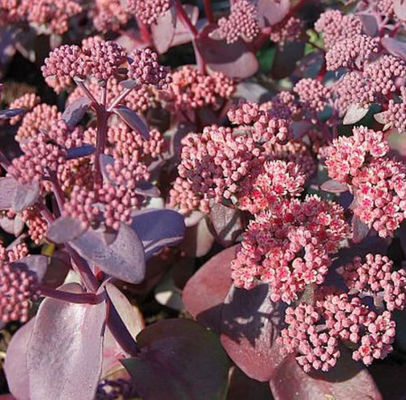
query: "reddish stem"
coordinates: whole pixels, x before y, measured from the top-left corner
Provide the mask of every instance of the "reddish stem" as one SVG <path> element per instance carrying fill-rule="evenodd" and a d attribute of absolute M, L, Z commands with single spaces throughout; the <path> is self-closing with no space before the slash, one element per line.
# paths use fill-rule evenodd
<path fill-rule="evenodd" d="M 211 4 L 211 0 L 203 0 L 204 4 L 204 8 L 206 17 L 209 23 L 214 23 L 215 21 Z"/>
<path fill-rule="evenodd" d="M 96 110 L 97 120 L 97 135 L 96 140 L 95 163 L 95 185 L 102 185 L 102 175 L 101 166 L 100 155 L 104 153 L 106 142 L 108 126 L 108 121 L 110 114 L 103 106 L 98 106 Z"/>
<path fill-rule="evenodd" d="M 92 293 L 74 293 L 58 290 L 52 288 L 46 287 L 42 285 L 38 287 L 39 295 L 55 299 L 77 304 L 98 304 L 106 299 L 105 293 L 96 294 Z"/>

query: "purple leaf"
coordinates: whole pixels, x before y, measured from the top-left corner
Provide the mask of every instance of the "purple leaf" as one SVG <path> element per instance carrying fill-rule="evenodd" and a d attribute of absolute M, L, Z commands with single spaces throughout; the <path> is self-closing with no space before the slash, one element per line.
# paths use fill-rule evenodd
<path fill-rule="evenodd" d="M 41 255 L 30 255 L 20 259 L 12 264 L 14 266 L 18 266 L 30 271 L 34 272 L 37 276 L 38 282 L 41 282 L 45 275 L 47 271 L 48 265 L 48 257 Z"/>
<path fill-rule="evenodd" d="M 351 104 L 348 108 L 344 117 L 343 122 L 344 125 L 349 125 L 354 124 L 361 120 L 367 114 L 369 109 L 361 106 L 357 104 Z"/>
<path fill-rule="evenodd" d="M 55 400 L 74 399 L 93 400 L 96 390 L 101 370 L 102 360 L 102 342 L 107 309 L 105 301 L 96 305 L 82 304 L 75 304 L 50 298 L 46 298 L 39 307 L 29 345 L 27 349 L 27 364 L 29 376 L 30 394 L 30 400 L 36 400 L 51 399 Z M 60 289 L 76 293 L 82 293 L 81 287 L 76 284 L 70 284 Z"/>
<path fill-rule="evenodd" d="M 301 139 L 305 134 L 309 132 L 313 125 L 310 122 L 306 121 L 293 121 L 291 125 L 291 129 L 293 134 L 294 139 Z"/>
<path fill-rule="evenodd" d="M 404 0 L 394 0 L 394 10 L 397 17 L 401 20 L 405 21 L 406 19 L 406 1 Z"/>
<path fill-rule="evenodd" d="M 285 307 L 284 303 L 274 303 L 270 301 L 269 284 L 259 284 L 255 288 L 248 290 L 231 287 L 223 306 L 222 310 L 221 333 L 221 341 L 224 348 L 235 364 L 251 378 L 261 381 L 269 380 L 282 358 L 279 351 L 273 345 L 281 330 Z"/>
<path fill-rule="evenodd" d="M 10 177 L 2 177 L 4 178 L 0 178 L 0 209 L 3 210 L 7 210 L 11 208 L 13 204 L 13 201 L 18 183 L 14 178 Z"/>
<path fill-rule="evenodd" d="M 355 243 L 359 243 L 366 238 L 370 230 L 370 228 L 356 216 L 354 215 L 352 219 L 352 226 L 353 236 L 352 241 Z"/>
<path fill-rule="evenodd" d="M 119 85 L 123 87 L 125 89 L 133 89 L 139 86 L 140 84 L 135 80 L 129 79 L 127 79 L 120 82 L 119 81 Z"/>
<path fill-rule="evenodd" d="M 176 26 L 175 33 L 173 39 L 171 43 L 171 47 L 177 46 L 188 43 L 192 41 L 193 37 L 188 29 L 184 25 L 183 23 L 177 23 Z M 199 8 L 190 4 L 183 4 L 183 7 L 190 20 L 192 24 L 196 26 L 199 16 Z"/>
<path fill-rule="evenodd" d="M 209 400 L 223 400 L 226 394 L 229 364 L 226 356 L 216 336 L 198 324 L 190 320 L 182 319 L 167 319 L 146 327 L 137 337 L 138 343 L 142 348 L 140 355 L 135 358 L 124 360 L 122 362 L 131 375 L 141 398 L 147 400 L 178 399 Z"/>
<path fill-rule="evenodd" d="M 269 91 L 264 87 L 254 82 L 244 81 L 239 83 L 236 87 L 236 91 L 234 92 L 233 97 L 245 99 L 247 101 L 261 103 L 263 98 L 269 97 Z"/>
<path fill-rule="evenodd" d="M 186 229 L 185 238 L 181 246 L 182 250 L 190 257 L 201 257 L 207 254 L 210 250 L 215 240 L 214 236 L 210 231 L 208 227 L 206 218 L 202 218 L 196 225 L 191 226 Z"/>
<path fill-rule="evenodd" d="M 26 109 L 10 109 L 6 110 L 0 110 L 0 120 L 5 120 L 10 119 L 16 116 L 22 115 L 22 114 L 26 113 Z"/>
<path fill-rule="evenodd" d="M 271 26 L 276 24 L 282 21 L 288 13 L 290 8 L 290 0 L 258 0 L 257 3 L 258 14 L 261 19 L 261 24 L 264 26 Z"/>
<path fill-rule="evenodd" d="M 156 22 L 151 25 L 151 32 L 154 45 L 158 53 L 162 54 L 166 52 L 169 48 L 173 39 L 175 34 L 176 22 L 176 12 L 173 7 L 172 7 L 163 14 L 159 16 Z"/>
<path fill-rule="evenodd" d="M 384 48 L 385 47 L 388 52 L 397 57 L 404 59 L 402 60 L 406 60 L 406 43 L 405 43 L 394 38 L 388 37 L 384 37 L 381 41 L 381 42 Z"/>
<path fill-rule="evenodd" d="M 258 61 L 255 55 L 242 40 L 240 40 L 232 44 L 228 44 L 224 41 L 220 41 L 212 39 L 208 36 L 212 30 L 216 29 L 216 25 L 211 25 L 204 29 L 201 33 L 198 40 L 196 40 L 196 44 L 202 56 L 210 68 L 216 71 L 222 72 L 230 77 L 243 79 L 254 75 L 257 71 L 259 66 Z"/>
<path fill-rule="evenodd" d="M 245 400 L 249 399 L 256 400 L 271 400 L 273 399 L 268 383 L 262 383 L 255 380 L 251 379 L 244 374 L 241 370 L 236 367 L 233 367 L 230 379 L 228 392 L 227 396 L 227 400 Z"/>
<path fill-rule="evenodd" d="M 271 74 L 273 78 L 277 79 L 281 79 L 286 77 L 293 73 L 296 68 L 297 62 L 303 57 L 305 46 L 305 42 L 288 42 L 282 47 L 277 47 L 276 53 L 274 61 L 272 65 Z"/>
<path fill-rule="evenodd" d="M 131 226 L 137 234 L 143 244 L 145 253 L 145 257 L 147 260 L 163 248 L 168 246 L 172 246 L 180 243 L 183 239 L 185 232 L 184 218 L 182 215 L 175 211 L 167 209 L 146 209 L 134 212 Z"/>
<path fill-rule="evenodd" d="M 64 111 L 62 115 L 62 119 L 66 122 L 67 125 L 74 127 L 80 122 L 87 111 L 91 103 L 90 98 L 84 96 L 77 99 L 68 105 Z"/>
<path fill-rule="evenodd" d="M 49 226 L 47 234 L 47 238 L 54 242 L 58 244 L 68 242 L 77 238 L 86 230 L 86 226 L 79 220 L 68 216 L 63 218 L 63 216 L 58 218 Z"/>
<path fill-rule="evenodd" d="M 230 246 L 243 231 L 243 226 L 241 212 L 238 210 L 233 209 L 220 204 L 215 204 L 212 208 L 210 214 L 211 230 L 220 244 L 225 247 Z"/>
<path fill-rule="evenodd" d="M 85 145 L 80 147 L 68 149 L 67 152 L 67 160 L 80 158 L 88 156 L 94 153 L 96 151 L 95 150 L 94 146 L 90 145 Z"/>
<path fill-rule="evenodd" d="M 375 16 L 374 15 L 366 14 L 358 14 L 356 15 L 360 18 L 363 25 L 363 29 L 366 35 L 373 37 L 377 35 L 379 31 L 378 22 Z"/>
<path fill-rule="evenodd" d="M 134 188 L 134 192 L 142 196 L 147 197 L 158 197 L 160 196 L 160 192 L 158 188 L 149 182 L 147 181 L 143 181 L 138 183 L 136 188 Z"/>
<path fill-rule="evenodd" d="M 21 234 L 24 228 L 25 224 L 24 220 L 17 214 L 14 218 L 8 218 L 7 216 L 1 217 L 0 218 L 0 226 L 4 231 L 17 237 Z"/>
<path fill-rule="evenodd" d="M 32 319 L 20 328 L 13 336 L 8 346 L 6 357 L 4 364 L 4 369 L 10 391 L 14 396 L 20 400 L 30 400 L 29 378 L 28 373 L 26 355 L 28 346 L 34 326 L 35 319 Z"/>
<path fill-rule="evenodd" d="M 35 204 L 37 200 L 40 193 L 40 189 L 39 185 L 37 181 L 32 182 L 24 185 L 17 183 L 12 203 L 12 209 L 17 212 L 20 212 L 31 206 Z"/>
<path fill-rule="evenodd" d="M 406 383 L 405 379 L 406 373 L 406 365 L 403 363 L 398 363 L 390 361 L 386 362 L 386 360 L 382 362 L 374 362 L 368 369 L 374 380 L 374 381 L 382 395 L 383 399 L 398 400 L 404 400 L 404 395 L 406 392 Z"/>
<path fill-rule="evenodd" d="M 187 310 L 197 321 L 215 331 L 219 331 L 221 319 L 221 311 L 224 300 L 228 293 L 232 284 L 230 263 L 235 258 L 236 246 L 233 246 L 219 253 L 213 257 L 200 268 L 185 285 L 182 296 L 184 305 Z"/>
<path fill-rule="evenodd" d="M 129 108 L 123 105 L 117 105 L 113 110 L 129 127 L 135 131 L 139 132 L 141 136 L 145 139 L 149 139 L 150 137 L 149 130 L 145 123 L 137 113 Z"/>
<path fill-rule="evenodd" d="M 322 190 L 330 193 L 334 193 L 339 194 L 345 192 L 349 190 L 348 186 L 337 181 L 333 180 L 329 180 L 325 182 L 320 186 L 321 191 Z"/>
<path fill-rule="evenodd" d="M 92 264 L 98 267 L 106 273 L 114 277 L 130 283 L 139 283 L 145 278 L 145 263 L 143 246 L 135 231 L 125 224 L 121 224 L 114 242 L 108 244 L 104 238 L 103 233 L 90 229 L 74 240 L 70 242 L 73 248 L 78 251 L 80 255 Z"/>
<path fill-rule="evenodd" d="M 352 360 L 348 352 L 342 352 L 342 355 L 336 366 L 328 373 L 321 372 L 317 373 L 306 374 L 298 364 L 293 356 L 286 357 L 270 381 L 270 388 L 275 398 L 279 400 L 289 400 L 293 399 L 308 400 L 344 399 L 371 400 L 383 400 L 373 380 L 367 370 L 362 368 L 360 364 Z"/>

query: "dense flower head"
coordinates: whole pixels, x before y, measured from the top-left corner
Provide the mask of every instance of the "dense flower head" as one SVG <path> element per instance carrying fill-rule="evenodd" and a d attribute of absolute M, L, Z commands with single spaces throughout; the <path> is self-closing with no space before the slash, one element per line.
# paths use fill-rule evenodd
<path fill-rule="evenodd" d="M 131 14 L 125 9 L 123 7 L 120 0 L 95 0 L 93 8 L 91 8 L 90 12 L 90 16 L 92 17 L 94 25 L 97 30 L 102 32 L 113 31 L 118 31 L 122 25 L 124 25 L 130 20 Z"/>
<path fill-rule="evenodd" d="M 400 102 L 396 102 L 392 99 L 388 101 L 388 106 L 387 110 L 382 113 L 382 117 L 385 121 L 388 124 L 392 127 L 397 129 L 399 133 L 406 133 L 406 104 L 404 100 Z"/>
<path fill-rule="evenodd" d="M 385 156 L 389 151 L 389 146 L 386 140 L 383 132 L 370 129 L 361 126 L 353 128 L 353 136 L 347 137 L 342 136 L 334 140 L 332 144 L 327 150 L 327 158 L 325 162 L 328 169 L 329 177 L 343 183 L 350 183 L 352 178 L 357 176 L 360 172 L 362 167 L 372 160 L 378 158 Z"/>
<path fill-rule="evenodd" d="M 40 98 L 34 93 L 27 93 L 22 96 L 16 99 L 10 104 L 9 108 L 12 109 L 26 109 L 27 111 L 31 110 L 40 103 Z M 15 125 L 16 124 L 22 120 L 23 116 L 16 116 L 12 118 L 9 121 L 11 125 Z"/>
<path fill-rule="evenodd" d="M 25 210 L 21 214 L 21 216 L 28 228 L 28 234 L 29 236 L 35 244 L 41 244 L 45 238 L 48 230 L 48 225 L 45 219 L 41 215 L 37 208 L 30 208 Z"/>
<path fill-rule="evenodd" d="M 227 43 L 235 43 L 240 37 L 247 42 L 253 41 L 260 32 L 260 28 L 258 20 L 258 13 L 256 5 L 247 0 L 238 0 L 232 3 L 230 15 L 227 18 L 223 17 L 218 20 L 218 28 L 211 34 L 220 39 L 225 39 Z"/>
<path fill-rule="evenodd" d="M 252 138 L 237 133 L 229 128 L 214 126 L 205 127 L 201 134 L 192 133 L 187 135 L 182 141 L 181 163 L 178 168 L 179 175 L 183 178 L 188 179 L 192 184 L 193 190 L 215 200 L 216 202 L 220 202 L 224 199 L 230 199 L 239 189 L 239 182 L 245 177 L 252 166 L 252 161 L 260 155 L 260 150 L 257 149 Z"/>
<path fill-rule="evenodd" d="M 36 106 L 29 112 L 24 115 L 22 122 L 17 132 L 16 137 L 17 141 L 21 142 L 27 139 L 35 138 L 38 132 L 45 132 L 49 130 L 55 122 L 61 119 L 62 115 L 58 110 L 56 106 L 51 106 L 45 103 L 41 103 Z"/>
<path fill-rule="evenodd" d="M 182 110 L 195 109 L 210 105 L 216 107 L 221 104 L 222 99 L 227 99 L 231 96 L 235 89 L 235 84 L 233 80 L 220 72 L 216 72 L 206 75 L 199 72 L 197 68 L 187 65 L 179 68 L 171 74 L 171 83 L 169 87 L 168 107 Z"/>
<path fill-rule="evenodd" d="M 128 77 L 136 81 L 138 85 L 146 84 L 155 86 L 158 88 L 166 87 L 169 82 L 170 84 L 170 77 L 168 74 L 168 69 L 160 65 L 158 59 L 158 54 L 154 51 L 148 48 L 146 49 L 136 49 L 130 54 L 129 59 Z"/>
<path fill-rule="evenodd" d="M 13 321 L 27 322 L 29 315 L 30 304 L 37 296 L 36 286 L 38 283 L 37 275 L 23 266 L 15 262 L 22 258 L 28 254 L 28 247 L 23 243 L 7 251 L 2 245 L 0 251 L 1 256 L 0 267 L 0 321 L 6 323 Z"/>
<path fill-rule="evenodd" d="M 63 191 L 70 193 L 73 187 L 76 186 L 92 190 L 94 186 L 94 176 L 92 168 L 93 162 L 93 157 L 85 157 L 78 159 L 74 159 L 68 160 L 58 168 L 57 176 L 60 183 Z"/>
<path fill-rule="evenodd" d="M 403 310 L 406 302 L 406 272 L 403 268 L 395 271 L 393 263 L 388 257 L 378 254 L 367 254 L 364 262 L 360 257 L 356 257 L 351 263 L 342 267 L 340 273 L 343 277 L 347 286 L 351 293 L 365 295 L 374 297 L 375 301 L 383 300 L 387 310 L 392 311 L 395 309 Z"/>
<path fill-rule="evenodd" d="M 356 204 L 354 212 L 364 223 L 373 228 L 378 232 L 379 236 L 384 237 L 392 236 L 394 231 L 399 227 L 401 222 L 406 218 L 406 167 L 404 163 L 390 159 L 381 158 L 373 161 L 367 166 L 361 170 L 359 174 L 353 179 L 353 184 L 355 188 Z"/>
<path fill-rule="evenodd" d="M 240 209 L 247 210 L 253 214 L 263 211 L 272 210 L 273 206 L 285 198 L 296 197 L 302 192 L 305 181 L 305 176 L 301 171 L 299 166 L 292 162 L 288 162 L 278 160 L 274 161 L 267 161 L 260 167 L 256 171 L 252 171 L 248 177 L 242 181 L 238 196 L 238 206 Z"/>
<path fill-rule="evenodd" d="M 345 293 L 333 293 L 324 295 L 312 305 L 300 302 L 296 307 L 291 307 L 286 310 L 285 320 L 287 327 L 281 331 L 281 336 L 277 339 L 283 354 L 295 353 L 297 361 L 307 373 L 313 369 L 325 371 L 330 370 L 336 363 L 341 354 L 339 343 L 351 343 L 353 350 L 352 356 L 354 360 L 361 361 L 366 365 L 370 365 L 374 359 L 383 359 L 391 352 L 395 334 L 395 323 L 387 310 L 380 315 L 373 311 L 356 296 L 350 296 Z"/>
<path fill-rule="evenodd" d="M 326 54 L 326 66 L 328 70 L 334 71 L 342 67 L 350 69 L 362 69 L 367 62 L 375 55 L 379 52 L 379 39 L 364 35 L 355 35 L 355 36 L 341 40 L 333 45 Z"/>
<path fill-rule="evenodd" d="M 315 79 L 307 78 L 301 80 L 294 86 L 293 90 L 299 97 L 300 102 L 309 110 L 316 112 L 322 112 L 331 97 L 331 93 L 328 87 L 327 87 L 321 82 Z"/>
<path fill-rule="evenodd" d="M 299 40 L 303 34 L 303 24 L 302 20 L 294 16 L 290 16 L 286 21 L 284 19 L 282 22 L 271 27 L 270 40 L 283 46 L 286 42 Z"/>
<path fill-rule="evenodd" d="M 172 4 L 172 0 L 127 0 L 127 6 L 128 10 L 136 15 L 136 17 L 140 19 L 140 21 L 147 25 L 149 25 L 157 21 L 157 19 L 170 9 Z"/>
<path fill-rule="evenodd" d="M 236 258 L 231 265 L 234 284 L 238 287 L 249 289 L 255 286 L 256 281 L 266 282 L 270 285 L 272 301 L 282 301 L 290 303 L 298 298 L 299 293 L 303 292 L 308 284 L 314 283 L 318 285 L 322 283 L 331 263 L 329 255 L 337 251 L 341 241 L 349 235 L 349 228 L 344 219 L 344 211 L 339 205 L 322 200 L 316 196 L 309 196 L 302 202 L 296 199 L 283 201 L 271 211 L 258 214 L 255 219 L 251 221 L 245 234 Z"/>
<path fill-rule="evenodd" d="M 24 154 L 17 158 L 13 159 L 12 164 L 9 169 L 10 173 L 23 184 L 30 183 L 35 180 L 40 182 L 46 175 L 47 177 L 49 171 L 57 171 L 59 166 L 65 162 L 66 158 L 66 150 L 55 144 L 48 142 L 46 134 L 39 133 L 35 138 L 20 144 L 21 149 Z"/>
<path fill-rule="evenodd" d="M 327 49 L 331 48 L 338 41 L 346 38 L 350 39 L 356 35 L 360 34 L 362 30 L 362 22 L 356 15 L 344 15 L 338 10 L 328 10 L 323 13 L 315 23 L 315 27 L 316 31 L 323 34 L 324 43 Z"/>

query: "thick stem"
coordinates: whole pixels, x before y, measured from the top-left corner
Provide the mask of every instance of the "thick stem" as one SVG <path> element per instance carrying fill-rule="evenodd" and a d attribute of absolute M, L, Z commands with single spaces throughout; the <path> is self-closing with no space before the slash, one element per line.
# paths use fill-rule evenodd
<path fill-rule="evenodd" d="M 105 296 L 104 292 L 99 294 L 89 293 L 74 293 L 58 290 L 51 288 L 43 286 L 39 286 L 38 289 L 39 295 L 42 296 L 64 301 L 77 304 L 98 304 L 105 300 L 106 296 Z"/>
<path fill-rule="evenodd" d="M 105 149 L 107 136 L 109 113 L 103 106 L 99 106 L 96 110 L 97 118 L 97 136 L 96 140 L 95 163 L 95 185 L 102 185 L 102 173 L 101 168 L 100 155 L 103 154 Z"/>
<path fill-rule="evenodd" d="M 214 23 L 215 21 L 211 4 L 211 0 L 203 0 L 204 4 L 204 8 L 206 17 L 209 23 Z"/>
<path fill-rule="evenodd" d="M 97 107 L 98 103 L 94 96 L 93 95 L 89 90 L 85 84 L 84 81 L 79 78 L 76 78 L 75 76 L 74 80 L 77 85 L 82 91 L 89 99 L 92 103 L 93 108 Z"/>
<path fill-rule="evenodd" d="M 112 102 L 107 111 L 110 112 L 123 100 L 127 97 L 127 95 L 134 89 L 132 88 L 126 88 L 128 89 L 124 89 Z"/>
<path fill-rule="evenodd" d="M 200 73 L 205 74 L 206 72 L 206 64 L 199 49 L 197 45 L 196 40 L 199 34 L 196 28 L 191 21 L 189 17 L 185 11 L 180 0 L 176 0 L 176 8 L 177 14 L 183 24 L 189 31 L 193 38 L 192 42 L 196 60 L 197 65 Z"/>
<path fill-rule="evenodd" d="M 133 356 L 137 356 L 141 349 L 130 333 L 110 299 L 108 299 L 108 315 L 107 324 L 111 332 L 124 351 L 129 354 Z"/>

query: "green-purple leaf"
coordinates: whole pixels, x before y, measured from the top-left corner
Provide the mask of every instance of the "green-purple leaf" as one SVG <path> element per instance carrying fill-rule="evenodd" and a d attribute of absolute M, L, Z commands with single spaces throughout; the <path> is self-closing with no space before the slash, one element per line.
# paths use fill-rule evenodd
<path fill-rule="evenodd" d="M 144 139 L 149 139 L 150 137 L 149 130 L 145 123 L 139 115 L 134 111 L 127 107 L 123 105 L 117 105 L 113 110 L 129 127 L 135 131 L 139 132 Z"/>
<path fill-rule="evenodd" d="M 141 397 L 145 400 L 179 399 L 208 400 L 223 400 L 226 394 L 229 363 L 225 354 L 216 336 L 198 324 L 190 320 L 179 319 L 161 321 L 149 326 L 138 335 L 137 340 L 142 349 L 138 357 L 121 361 L 131 375 Z"/>
<path fill-rule="evenodd" d="M 48 239 L 58 244 L 68 242 L 75 239 L 81 235 L 86 229 L 86 228 L 80 220 L 68 216 L 64 217 L 63 216 L 58 218 L 49 226 L 47 234 Z"/>

